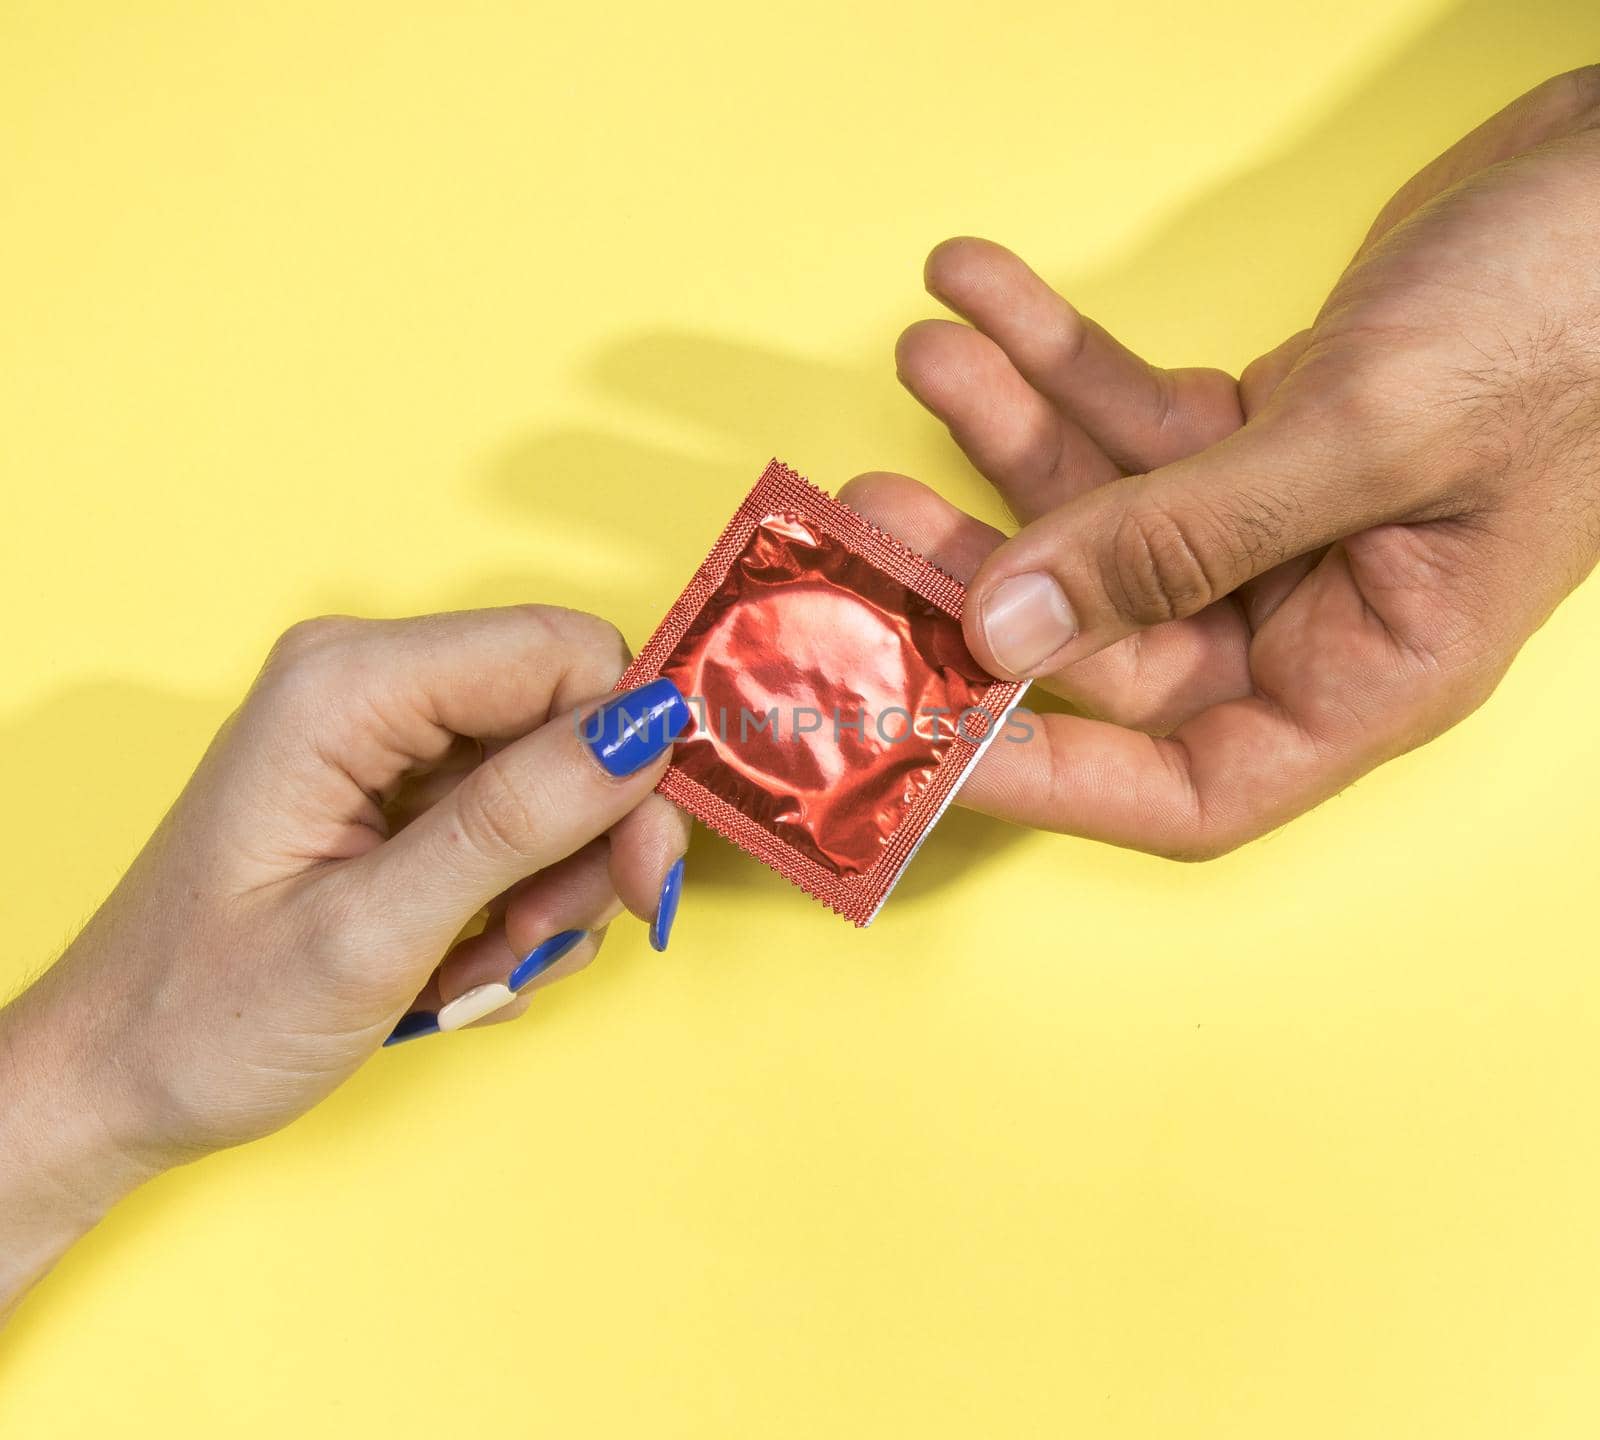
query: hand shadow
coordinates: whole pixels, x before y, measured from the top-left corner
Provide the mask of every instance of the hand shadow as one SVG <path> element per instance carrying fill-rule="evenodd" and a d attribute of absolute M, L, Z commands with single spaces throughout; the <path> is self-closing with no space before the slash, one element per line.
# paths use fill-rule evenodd
<path fill-rule="evenodd" d="M 641 643 L 707 551 L 720 525 L 771 454 L 777 454 L 830 489 L 875 463 L 933 481 L 951 500 L 995 523 L 1003 523 L 1003 509 L 931 421 L 897 388 L 891 360 L 894 334 L 916 314 L 895 315 L 854 357 L 814 359 L 714 336 L 678 331 L 642 332 L 598 355 L 588 377 L 610 411 L 701 433 L 700 447 L 670 449 L 620 431 L 572 430 L 536 433 L 513 443 L 491 466 L 485 490 L 490 504 L 523 525 L 570 535 L 582 564 L 550 577 L 564 595 L 617 620 L 635 646 Z M 1600 56 L 1600 9 L 1585 0 L 1532 0 L 1511 10 L 1497 0 L 1467 0 L 1353 82 L 1298 134 L 1287 135 L 1267 159 L 1184 205 L 1110 265 L 1048 278 L 1142 353 L 1165 364 L 1213 363 L 1235 370 L 1307 323 L 1383 203 L 1408 176 L 1495 110 L 1542 79 Z M 916 903 L 1019 843 L 1019 830 L 968 812 L 950 813 L 909 868 L 896 903 Z M 695 884 L 761 886 L 759 867 L 720 845 L 695 858 Z M 692 480 L 703 497 L 708 473 L 728 503 L 712 515 L 654 502 Z M 473 604 L 527 598 L 524 576 L 474 589 Z M 922 256 L 907 254 L 907 276 L 914 276 Z M 1049 274 L 1050 256 L 1030 257 Z"/>

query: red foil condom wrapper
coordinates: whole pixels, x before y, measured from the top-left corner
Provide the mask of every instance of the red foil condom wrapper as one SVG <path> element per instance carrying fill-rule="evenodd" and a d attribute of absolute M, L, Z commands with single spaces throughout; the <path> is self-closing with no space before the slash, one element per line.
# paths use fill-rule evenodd
<path fill-rule="evenodd" d="M 868 924 L 987 744 L 1002 730 L 1026 683 L 998 680 L 983 671 L 967 650 L 960 626 L 964 586 L 774 459 L 736 511 L 711 553 L 623 677 L 619 691 L 668 676 L 689 701 L 692 718 L 658 790 L 698 819 L 857 925 Z"/>

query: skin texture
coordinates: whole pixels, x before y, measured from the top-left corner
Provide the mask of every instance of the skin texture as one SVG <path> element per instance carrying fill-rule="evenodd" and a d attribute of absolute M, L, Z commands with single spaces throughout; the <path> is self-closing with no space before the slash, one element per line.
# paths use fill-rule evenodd
<path fill-rule="evenodd" d="M 629 777 L 610 777 L 581 742 L 581 721 L 621 674 L 628 654 L 612 626 L 579 612 L 531 606 L 384 623 L 332 617 L 295 626 L 276 646 L 249 694 L 218 735 L 182 795 L 109 899 L 59 961 L 0 1016 L 0 1313 L 117 1199 L 159 1171 L 279 1129 L 328 1094 L 372 1055 L 408 1008 L 435 1008 L 481 983 L 504 980 L 522 957 L 556 932 L 581 928 L 590 936 L 483 1024 L 517 1017 L 540 988 L 584 966 L 624 907 L 648 922 L 667 872 L 688 844 L 686 818 L 653 792 L 671 750 Z"/>
<path fill-rule="evenodd" d="M 971 584 L 965 630 L 974 655 L 999 674 L 1033 674 L 1079 713 L 1040 715 L 1032 742 L 991 746 L 961 801 L 1004 818 L 1185 859 L 1210 858 L 1283 824 L 1381 763 L 1442 733 L 1487 698 L 1526 639 L 1591 568 L 1600 549 L 1600 66 L 1553 79 L 1506 108 L 1421 171 L 1384 209 L 1312 324 L 1234 376 L 1212 369 L 1162 370 L 1143 361 L 1054 293 L 1012 253 L 981 239 L 945 241 L 927 260 L 927 289 L 971 324 L 925 320 L 903 334 L 896 354 L 902 381 L 938 418 L 1023 524 L 1009 539 L 903 475 L 862 475 L 844 490 L 849 503 Z M 1077 633 L 1027 670 L 1011 671 L 989 643 L 1008 579 L 1048 575 L 1070 605 Z"/>

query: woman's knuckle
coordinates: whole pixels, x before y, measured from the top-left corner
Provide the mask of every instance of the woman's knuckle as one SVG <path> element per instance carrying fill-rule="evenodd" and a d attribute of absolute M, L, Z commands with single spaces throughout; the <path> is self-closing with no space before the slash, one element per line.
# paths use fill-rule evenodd
<path fill-rule="evenodd" d="M 631 657 L 625 640 L 617 626 L 602 617 L 586 611 L 555 606 L 541 605 L 531 607 L 548 643 L 558 646 L 589 662 L 621 669 Z"/>
<path fill-rule="evenodd" d="M 541 830 L 539 798 L 523 777 L 512 778 L 498 755 L 482 763 L 458 790 L 456 821 L 466 842 L 484 855 L 527 857 L 534 849 Z"/>
<path fill-rule="evenodd" d="M 624 668 L 631 658 L 631 651 L 620 629 L 613 622 L 594 615 L 586 615 L 588 638 L 587 648 L 606 664 Z"/>
<path fill-rule="evenodd" d="M 364 622 L 347 617 L 329 615 L 299 621 L 285 630 L 272 647 L 255 686 L 255 694 L 273 703 L 293 705 L 316 702 L 325 697 L 337 676 L 347 667 L 352 639 Z"/>
<path fill-rule="evenodd" d="M 331 614 L 303 619 L 289 626 L 274 644 L 273 655 L 285 663 L 296 664 L 318 657 L 345 641 L 361 622 L 351 617 Z"/>

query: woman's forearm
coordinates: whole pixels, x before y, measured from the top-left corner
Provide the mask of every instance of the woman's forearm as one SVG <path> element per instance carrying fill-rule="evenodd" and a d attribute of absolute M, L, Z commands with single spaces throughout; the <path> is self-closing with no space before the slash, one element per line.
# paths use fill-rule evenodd
<path fill-rule="evenodd" d="M 680 879 L 688 820 L 655 790 L 691 713 L 670 681 L 652 686 L 648 721 L 614 744 L 632 697 L 611 695 L 626 661 L 620 634 L 599 619 L 552 607 L 521 606 L 401 621 L 326 619 L 293 628 L 273 650 L 251 690 L 127 874 L 61 959 L 0 1014 L 0 1315 L 121 1198 L 160 1171 L 273 1132 L 318 1102 L 385 1044 L 516 1018 L 541 989 L 585 965 L 622 909 L 661 929 L 661 905 Z M 477 736 L 500 742 L 485 759 Z"/>
<path fill-rule="evenodd" d="M 107 1125 L 101 1105 L 88 1083 L 90 1035 L 37 992 L 29 992 L 0 1012 L 0 1324 L 10 1315 L 25 1293 L 120 1199 L 154 1173 L 127 1155 Z"/>

